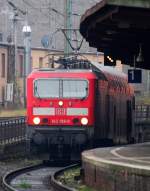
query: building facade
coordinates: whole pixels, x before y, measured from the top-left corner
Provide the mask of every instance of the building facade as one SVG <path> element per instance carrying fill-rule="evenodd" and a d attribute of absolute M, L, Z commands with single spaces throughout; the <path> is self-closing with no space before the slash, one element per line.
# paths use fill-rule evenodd
<path fill-rule="evenodd" d="M 7 46 L 1 46 L 0 49 L 0 105 L 4 103 L 3 102 L 5 98 L 5 86 L 7 82 L 7 71 L 8 55 L 8 51 Z"/>

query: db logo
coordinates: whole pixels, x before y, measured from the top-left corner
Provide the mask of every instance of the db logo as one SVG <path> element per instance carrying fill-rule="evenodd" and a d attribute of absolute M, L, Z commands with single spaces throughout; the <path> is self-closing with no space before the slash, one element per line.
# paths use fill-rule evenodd
<path fill-rule="evenodd" d="M 66 110 L 63 108 L 56 108 L 55 111 L 55 115 L 66 115 Z"/>

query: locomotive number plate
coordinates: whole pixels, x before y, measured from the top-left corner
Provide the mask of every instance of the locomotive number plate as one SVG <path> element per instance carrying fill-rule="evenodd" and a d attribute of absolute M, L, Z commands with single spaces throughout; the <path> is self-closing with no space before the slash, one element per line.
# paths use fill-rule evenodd
<path fill-rule="evenodd" d="M 52 119 L 51 122 L 53 124 L 70 124 L 71 121 L 68 119 Z"/>
<path fill-rule="evenodd" d="M 66 115 L 66 109 L 64 108 L 56 108 L 55 111 L 55 115 Z"/>

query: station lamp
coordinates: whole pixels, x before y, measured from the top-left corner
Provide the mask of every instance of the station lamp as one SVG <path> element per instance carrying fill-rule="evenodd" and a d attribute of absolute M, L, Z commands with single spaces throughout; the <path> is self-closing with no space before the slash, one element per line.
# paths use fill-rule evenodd
<path fill-rule="evenodd" d="M 142 44 L 140 44 L 139 47 L 139 53 L 136 59 L 136 62 L 144 62 L 144 59 L 142 53 Z"/>

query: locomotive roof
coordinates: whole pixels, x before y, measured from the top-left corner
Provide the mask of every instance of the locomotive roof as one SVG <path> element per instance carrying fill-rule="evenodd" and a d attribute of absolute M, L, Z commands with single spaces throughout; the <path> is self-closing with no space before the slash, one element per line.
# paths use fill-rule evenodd
<path fill-rule="evenodd" d="M 107 66 L 105 66 L 96 62 L 91 62 L 92 65 L 96 71 L 103 74 L 107 80 L 111 87 L 112 86 L 118 87 L 116 86 L 122 87 L 128 89 L 128 93 L 130 94 L 134 94 L 134 92 L 133 88 L 129 83 L 128 85 L 127 76 L 125 73 L 118 71 L 114 68 Z"/>
<path fill-rule="evenodd" d="M 47 73 L 52 72 L 58 72 L 62 73 L 69 72 L 76 72 L 74 73 L 80 72 L 82 73 L 87 72 L 92 72 L 92 70 L 90 69 L 72 69 L 68 68 L 68 69 L 54 68 L 39 68 L 41 69 L 36 69 L 31 72 L 34 73 L 41 72 L 39 73 L 44 72 L 49 72 Z"/>
<path fill-rule="evenodd" d="M 81 76 L 89 78 L 97 78 L 96 76 L 91 69 L 55 69 L 45 68 L 41 68 L 43 69 L 39 69 L 33 70 L 31 74 L 29 74 L 28 78 L 33 77 L 41 77 L 39 76 L 49 77 L 49 75 L 50 73 L 52 77 L 56 77 L 57 78 L 58 73 L 59 75 L 59 77 L 72 77 L 73 74 L 73 77 L 79 77 Z M 79 75 L 80 74 L 82 75 Z"/>
<path fill-rule="evenodd" d="M 102 64 L 100 64 L 96 62 L 90 62 L 92 63 L 92 67 L 93 66 L 99 70 L 99 71 L 103 72 L 104 76 L 106 73 L 113 76 L 117 76 L 125 79 L 127 78 L 127 75 L 124 73 L 120 71 L 118 71 L 114 68 L 109 66 L 105 66 Z"/>
<path fill-rule="evenodd" d="M 123 72 L 117 71 L 117 70 L 113 68 L 108 66 L 104 66 L 103 64 L 100 64 L 96 62 L 91 62 L 92 68 L 93 69 L 72 69 L 68 68 L 70 69 L 52 68 L 42 68 L 33 70 L 31 74 L 30 73 L 29 77 L 34 75 L 35 74 L 50 74 L 50 73 L 55 75 L 55 74 L 59 73 L 63 73 L 62 74 L 67 72 L 68 74 L 70 73 L 79 74 L 77 73 L 84 74 L 93 74 L 94 71 L 97 71 L 101 73 L 103 77 L 104 78 L 108 80 L 108 82 L 110 78 L 112 79 L 114 77 L 118 77 L 126 81 L 127 80 L 127 76 Z"/>

